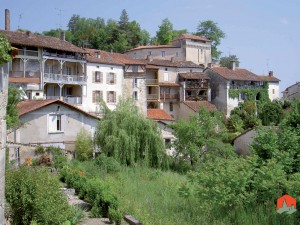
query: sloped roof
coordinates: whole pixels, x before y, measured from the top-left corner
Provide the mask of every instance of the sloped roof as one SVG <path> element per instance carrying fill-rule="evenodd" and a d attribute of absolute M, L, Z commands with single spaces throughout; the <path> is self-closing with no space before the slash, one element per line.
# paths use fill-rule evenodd
<path fill-rule="evenodd" d="M 174 121 L 175 119 L 168 114 L 165 110 L 161 109 L 147 109 L 147 118 L 155 120 L 161 120 Z"/>
<path fill-rule="evenodd" d="M 29 32 L 9 31 L 4 30 L 0 30 L 0 33 L 4 34 L 7 38 L 9 42 L 13 45 L 29 46 L 36 47 L 48 48 L 52 49 L 78 53 L 84 53 L 86 52 L 82 49 L 68 42 L 55 37 L 40 35 Z"/>
<path fill-rule="evenodd" d="M 214 67 L 209 69 L 217 73 L 225 79 L 228 80 L 235 80 L 254 81 L 261 81 L 261 78 L 257 75 L 247 70 L 248 69 L 237 68 L 234 70 L 232 70 L 226 67 Z"/>
<path fill-rule="evenodd" d="M 138 59 L 135 59 L 125 54 L 115 53 L 108 52 L 100 50 L 94 49 L 85 49 L 88 53 L 88 56 L 87 54 L 86 58 L 88 62 L 104 64 L 123 65 L 144 65 L 146 64 L 142 61 Z M 99 57 L 96 57 L 96 54 L 99 54 Z"/>
<path fill-rule="evenodd" d="M 262 81 L 277 82 L 281 81 L 279 80 L 281 79 L 279 79 L 274 76 L 270 76 L 266 75 L 268 76 L 261 75 L 259 76 L 258 76 Z"/>
<path fill-rule="evenodd" d="M 19 116 L 21 116 L 28 113 L 36 110 L 51 104 L 55 103 L 59 103 L 67 106 L 70 108 L 80 112 L 90 117 L 92 117 L 97 119 L 99 118 L 95 116 L 75 106 L 65 102 L 58 99 L 51 99 L 49 100 L 33 100 L 21 101 L 17 106 L 19 112 Z"/>
<path fill-rule="evenodd" d="M 185 68 L 199 68 L 204 69 L 204 67 L 194 63 L 190 61 L 175 61 L 159 59 L 145 60 L 146 59 L 142 60 L 145 64 L 149 65 L 160 66 L 168 67 Z"/>
<path fill-rule="evenodd" d="M 190 73 L 179 73 L 178 75 L 183 78 L 186 79 L 210 79 L 206 74 L 199 72 L 194 72 Z"/>
<path fill-rule="evenodd" d="M 212 111 L 216 110 L 216 106 L 213 104 L 207 101 L 183 101 L 183 105 L 184 104 L 190 108 L 195 112 L 199 112 L 200 108 L 204 108 L 208 110 L 208 111 Z"/>
<path fill-rule="evenodd" d="M 189 39 L 201 41 L 207 41 L 211 42 L 209 41 L 212 41 L 207 38 L 202 36 L 200 36 L 189 34 L 182 34 L 180 35 L 173 40 L 176 40 Z"/>

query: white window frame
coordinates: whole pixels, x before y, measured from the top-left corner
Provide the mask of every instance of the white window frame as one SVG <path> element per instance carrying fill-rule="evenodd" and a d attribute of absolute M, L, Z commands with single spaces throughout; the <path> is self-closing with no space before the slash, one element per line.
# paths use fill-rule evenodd
<path fill-rule="evenodd" d="M 63 128 L 64 120 L 64 116 L 63 114 L 59 114 L 51 113 L 52 114 L 48 114 L 48 133 L 51 134 L 60 133 L 64 133 L 64 126 Z M 54 121 L 51 121 L 53 117 Z M 58 122 L 59 121 L 61 122 Z"/>
<path fill-rule="evenodd" d="M 164 72 L 164 81 L 169 81 L 169 76 L 168 72 Z"/>

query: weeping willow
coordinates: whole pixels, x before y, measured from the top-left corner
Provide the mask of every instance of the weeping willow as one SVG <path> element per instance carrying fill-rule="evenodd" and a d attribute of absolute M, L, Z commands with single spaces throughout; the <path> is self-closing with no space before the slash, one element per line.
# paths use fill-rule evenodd
<path fill-rule="evenodd" d="M 96 144 L 101 148 L 101 152 L 110 157 L 113 157 L 121 163 L 129 166 L 138 163 L 146 166 L 159 168 L 164 164 L 165 152 L 164 144 L 161 135 L 160 131 L 156 124 L 143 116 L 135 105 L 132 99 L 121 99 L 118 104 L 116 110 L 112 111 L 105 109 L 105 114 L 104 119 L 99 122 L 96 134 Z"/>

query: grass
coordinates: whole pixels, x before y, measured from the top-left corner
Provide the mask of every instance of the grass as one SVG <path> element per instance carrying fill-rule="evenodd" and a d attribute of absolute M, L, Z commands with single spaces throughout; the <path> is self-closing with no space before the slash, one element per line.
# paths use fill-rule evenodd
<path fill-rule="evenodd" d="M 130 214 L 136 218 L 145 225 L 199 225 L 203 224 L 218 225 L 261 225 L 270 224 L 274 225 L 299 224 L 299 221 L 296 221 L 295 216 L 277 214 L 275 210 L 275 206 L 255 206 L 248 208 L 227 209 L 222 211 L 218 209 L 213 210 L 212 206 L 206 204 L 193 195 L 189 195 L 185 198 L 179 196 L 178 190 L 181 185 L 187 183 L 187 179 L 185 175 L 174 173 L 170 171 L 164 171 L 140 167 L 120 167 L 119 171 L 112 173 L 108 173 L 100 168 L 91 161 L 82 163 L 74 161 L 72 165 L 75 165 L 85 172 L 85 176 L 99 176 L 110 184 L 113 190 L 117 195 L 120 202 L 120 208 L 123 214 Z"/>

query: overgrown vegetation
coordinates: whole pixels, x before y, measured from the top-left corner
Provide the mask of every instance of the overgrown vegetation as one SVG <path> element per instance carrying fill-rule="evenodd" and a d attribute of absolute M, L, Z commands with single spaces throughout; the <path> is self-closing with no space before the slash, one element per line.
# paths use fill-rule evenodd
<path fill-rule="evenodd" d="M 91 158 L 93 154 L 93 141 L 91 136 L 83 127 L 77 135 L 75 145 L 75 158 L 81 161 L 83 161 L 87 160 Z"/>
<path fill-rule="evenodd" d="M 21 94 L 20 90 L 16 87 L 12 86 L 9 86 L 8 89 L 8 101 L 6 111 L 6 118 L 7 128 L 9 129 L 18 127 L 20 125 L 20 121 L 18 113 L 17 105 L 21 100 Z"/>

